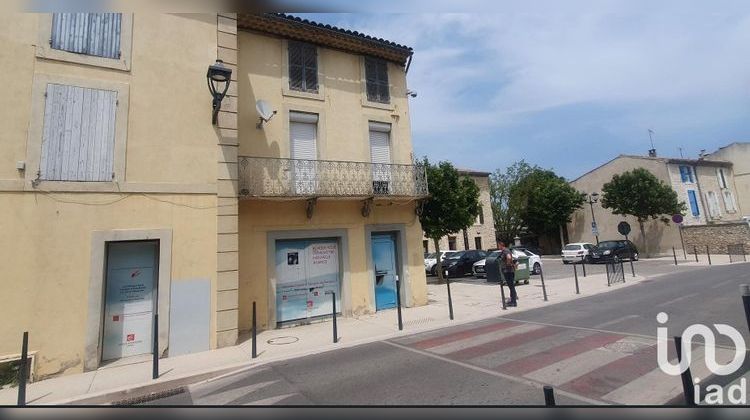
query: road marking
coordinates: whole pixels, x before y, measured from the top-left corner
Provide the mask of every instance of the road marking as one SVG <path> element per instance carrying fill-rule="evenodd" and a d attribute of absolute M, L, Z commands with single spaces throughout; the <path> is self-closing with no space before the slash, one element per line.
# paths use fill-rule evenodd
<path fill-rule="evenodd" d="M 463 339 L 427 349 L 431 352 L 439 354 L 446 354 L 456 352 L 465 348 L 484 344 L 517 334 L 543 328 L 541 326 L 530 324 L 519 324 L 510 328 L 503 330 Z M 426 349 L 422 347 L 418 347 L 416 348 Z"/>
<path fill-rule="evenodd" d="M 710 287 L 713 289 L 719 288 L 724 286 L 735 282 L 736 281 L 732 279 L 726 281 L 720 282 Z"/>
<path fill-rule="evenodd" d="M 617 323 L 631 319 L 637 318 L 641 317 L 638 315 L 627 315 L 616 319 L 599 324 L 594 326 L 594 328 L 602 328 L 606 326 L 612 325 Z"/>
<path fill-rule="evenodd" d="M 294 393 L 289 394 L 285 394 L 277 396 L 271 397 L 248 403 L 244 403 L 243 405 L 272 405 L 288 398 L 296 395 L 298 395 Z"/>
<path fill-rule="evenodd" d="M 268 381 L 237 388 L 214 394 L 203 396 L 193 400 L 196 405 L 224 405 L 250 394 L 258 390 L 262 389 L 279 382 L 279 380 L 272 381 Z"/>
<path fill-rule="evenodd" d="M 479 372 L 529 386 L 541 389 L 545 384 L 530 380 L 505 374 L 488 369 L 476 366 L 466 363 L 454 360 L 438 355 L 389 341 L 384 341 L 383 343 L 405 350 L 448 363 Z M 555 390 L 556 394 L 565 396 L 569 398 L 578 400 L 593 405 L 603 405 L 608 403 L 589 398 L 562 390 Z"/>
<path fill-rule="evenodd" d="M 657 306 L 667 306 L 682 300 L 697 296 L 700 294 L 698 293 L 691 293 L 693 294 L 684 295 L 676 298 L 656 305 Z"/>

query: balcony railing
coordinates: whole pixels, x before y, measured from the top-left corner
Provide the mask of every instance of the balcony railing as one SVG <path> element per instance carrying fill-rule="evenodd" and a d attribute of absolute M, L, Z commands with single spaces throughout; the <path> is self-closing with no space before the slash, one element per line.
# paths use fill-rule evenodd
<path fill-rule="evenodd" d="M 429 195 L 424 165 L 378 164 L 363 162 L 269 158 L 240 156 L 238 160 L 239 166 L 239 198 L 308 197 L 360 197 L 421 198 Z"/>

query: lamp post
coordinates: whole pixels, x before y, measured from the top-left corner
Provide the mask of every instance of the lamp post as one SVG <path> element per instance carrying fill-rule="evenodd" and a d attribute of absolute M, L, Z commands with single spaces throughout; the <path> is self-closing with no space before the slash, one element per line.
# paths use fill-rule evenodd
<path fill-rule="evenodd" d="M 595 192 L 590 194 L 584 193 L 586 200 L 590 206 L 592 218 L 592 232 L 595 236 L 597 245 L 599 244 L 598 225 L 597 227 L 593 205 L 599 201 L 599 194 Z"/>
<path fill-rule="evenodd" d="M 218 114 L 221 107 L 221 103 L 226 95 L 231 81 L 232 69 L 225 67 L 222 60 L 216 60 L 215 64 L 208 67 L 207 78 L 208 87 L 213 99 L 212 104 L 213 111 L 212 118 L 212 124 L 216 125 L 218 121 Z"/>

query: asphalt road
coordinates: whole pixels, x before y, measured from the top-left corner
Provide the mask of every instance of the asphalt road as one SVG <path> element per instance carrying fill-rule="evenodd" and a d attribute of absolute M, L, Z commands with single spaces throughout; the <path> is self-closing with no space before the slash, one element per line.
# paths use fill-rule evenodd
<path fill-rule="evenodd" d="M 656 365 L 656 313 L 667 312 L 671 335 L 694 323 L 727 323 L 740 331 L 749 343 L 750 337 L 739 293 L 739 284 L 750 283 L 750 263 L 685 270 L 607 293 L 487 320 L 276 363 L 207 383 L 191 385 L 184 392 L 149 403 L 159 405 L 394 405 L 540 405 L 544 403 L 542 385 L 555 385 L 557 404 L 664 404 L 679 401 L 681 391 L 679 377 L 666 376 Z M 713 380 L 719 384 L 737 380 L 736 376 Z M 738 374 L 750 371 L 750 357 Z M 730 345 L 731 341 L 719 339 L 719 344 Z"/>

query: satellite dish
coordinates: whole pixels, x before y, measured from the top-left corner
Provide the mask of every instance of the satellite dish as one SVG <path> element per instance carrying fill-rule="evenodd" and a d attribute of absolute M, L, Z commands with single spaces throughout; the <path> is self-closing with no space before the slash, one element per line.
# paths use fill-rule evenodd
<path fill-rule="evenodd" d="M 262 122 L 266 122 L 270 121 L 273 116 L 278 112 L 272 109 L 270 104 L 264 100 L 258 100 L 256 103 L 256 109 L 260 117 L 261 121 L 260 125 L 262 125 Z"/>

